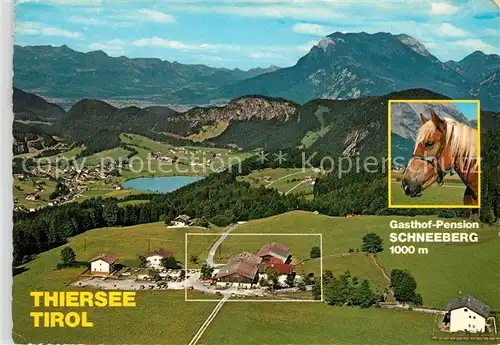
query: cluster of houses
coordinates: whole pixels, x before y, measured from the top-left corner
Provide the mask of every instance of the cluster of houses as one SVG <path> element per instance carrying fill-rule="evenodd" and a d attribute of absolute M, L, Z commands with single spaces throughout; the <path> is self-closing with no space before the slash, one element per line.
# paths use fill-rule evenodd
<path fill-rule="evenodd" d="M 255 254 L 248 252 L 243 252 L 230 257 L 226 265 L 222 266 L 215 275 L 216 285 L 220 287 L 235 286 L 235 287 L 249 289 L 257 285 L 262 278 L 267 279 L 266 272 L 269 268 L 273 268 L 280 276 L 286 276 L 293 273 L 293 265 L 289 263 L 291 257 L 289 251 L 289 247 L 285 245 L 277 243 L 270 243 L 265 245 Z"/>
<path fill-rule="evenodd" d="M 159 152 L 152 152 L 151 154 L 151 158 L 160 161 L 167 163 L 173 163 L 175 159 L 165 155 L 163 153 Z"/>
<path fill-rule="evenodd" d="M 250 289 L 258 286 L 261 279 L 267 280 L 266 272 L 270 267 L 277 272 L 282 283 L 290 275 L 294 273 L 294 266 L 289 263 L 291 258 L 288 246 L 276 242 L 263 245 L 256 254 L 245 251 L 231 256 L 226 264 L 218 269 L 215 274 L 216 286 L 220 288 L 229 287 L 236 287 L 240 289 Z M 497 332 L 487 325 L 490 318 L 494 318 L 491 310 L 488 305 L 469 295 L 464 295 L 450 301 L 446 306 L 441 326 L 442 331 L 453 333 L 457 332 L 476 333 Z M 113 254 L 104 253 L 98 255 L 91 260 L 91 274 L 99 276 L 108 276 L 114 271 L 118 256 Z M 171 249 L 159 248 L 148 251 L 144 256 L 147 268 L 162 270 L 162 259 L 173 256 Z"/>
<path fill-rule="evenodd" d="M 98 255 L 90 260 L 90 270 L 92 274 L 97 275 L 102 275 L 104 276 L 109 275 L 115 270 L 115 266 L 118 256 L 113 254 L 104 253 Z M 144 256 L 146 261 L 146 265 L 148 268 L 160 270 L 162 269 L 162 260 L 169 257 L 173 256 L 173 252 L 169 249 L 165 248 L 158 248 L 148 251 Z"/>

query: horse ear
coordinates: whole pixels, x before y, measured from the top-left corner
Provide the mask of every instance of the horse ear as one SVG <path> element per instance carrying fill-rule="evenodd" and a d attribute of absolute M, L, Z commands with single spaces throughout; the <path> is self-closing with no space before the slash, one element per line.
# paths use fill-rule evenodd
<path fill-rule="evenodd" d="M 422 125 L 426 123 L 428 121 L 430 121 L 421 113 L 420 112 L 420 117 L 421 123 Z"/>
<path fill-rule="evenodd" d="M 443 132 L 445 131 L 446 127 L 444 120 L 443 120 L 436 114 L 432 108 L 429 108 L 429 111 L 431 115 L 431 119 L 435 125 L 437 129 L 441 130 Z"/>

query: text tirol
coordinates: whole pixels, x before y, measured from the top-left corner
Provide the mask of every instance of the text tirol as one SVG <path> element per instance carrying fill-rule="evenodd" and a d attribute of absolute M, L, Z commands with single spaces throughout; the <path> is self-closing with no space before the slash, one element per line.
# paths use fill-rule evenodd
<path fill-rule="evenodd" d="M 50 311 L 36 311 L 30 312 L 33 322 L 34 327 L 44 327 L 48 328 L 65 327 L 75 328 L 76 327 L 93 327 L 94 323 L 88 319 L 87 311 L 80 311 L 68 310 L 68 308 L 95 308 L 118 307 L 135 307 L 136 303 L 135 298 L 137 293 L 130 291 L 113 291 L 107 292 L 103 291 L 93 292 L 87 291 L 77 292 L 75 291 L 55 292 L 33 291 L 29 293 L 33 300 L 33 306 L 36 308 L 50 308 Z"/>

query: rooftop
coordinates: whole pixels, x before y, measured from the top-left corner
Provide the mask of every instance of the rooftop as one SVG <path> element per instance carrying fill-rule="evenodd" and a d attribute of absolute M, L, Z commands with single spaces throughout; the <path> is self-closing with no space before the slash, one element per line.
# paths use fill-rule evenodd
<path fill-rule="evenodd" d="M 216 278 L 220 278 L 228 276 L 233 274 L 237 274 L 245 277 L 251 279 L 253 279 L 257 273 L 258 269 L 258 266 L 242 261 L 238 261 L 236 262 L 230 263 L 220 268 L 219 272 L 217 273 Z"/>
<path fill-rule="evenodd" d="M 240 261 L 246 262 L 255 265 L 259 264 L 262 260 L 260 257 L 246 251 L 245 250 L 244 252 L 231 256 L 228 262 L 228 263 L 232 263 Z"/>
<path fill-rule="evenodd" d="M 257 256 L 261 257 L 272 254 L 273 253 L 278 255 L 282 257 L 288 257 L 289 255 L 289 247 L 285 245 L 277 243 L 272 243 L 262 246 L 261 248 L 257 254 Z"/>
<path fill-rule="evenodd" d="M 173 253 L 170 249 L 164 248 L 158 248 L 150 251 L 145 254 L 145 258 L 158 255 L 164 258 L 170 257 L 174 254 Z"/>
<path fill-rule="evenodd" d="M 460 308 L 467 308 L 486 318 L 489 316 L 491 310 L 489 306 L 473 297 L 469 295 L 464 295 L 450 301 L 448 303 L 446 306 L 446 311 L 454 310 Z"/>
<path fill-rule="evenodd" d="M 102 260 L 108 263 L 108 264 L 112 264 L 117 261 L 118 257 L 117 255 L 111 254 L 100 254 L 89 261 L 92 262 L 99 260 Z"/>
<path fill-rule="evenodd" d="M 175 218 L 175 220 L 181 220 L 185 222 L 189 221 L 191 219 L 188 215 L 184 214 L 182 214 Z"/>

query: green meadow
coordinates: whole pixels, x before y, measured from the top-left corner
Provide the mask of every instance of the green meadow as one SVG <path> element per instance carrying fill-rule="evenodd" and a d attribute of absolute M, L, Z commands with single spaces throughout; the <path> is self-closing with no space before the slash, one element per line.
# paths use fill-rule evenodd
<path fill-rule="evenodd" d="M 365 216 L 348 218 L 344 217 L 332 217 L 300 211 L 295 211 L 272 217 L 252 221 L 237 227 L 232 233 L 322 233 L 324 262 L 333 267 L 336 259 L 331 257 L 354 250 L 361 249 L 363 235 L 372 232 L 379 234 L 384 242 L 384 251 L 376 255 L 377 259 L 388 274 L 393 268 L 409 269 L 419 285 L 417 289 L 422 295 L 426 306 L 444 308 L 448 300 L 456 297 L 460 292 L 472 295 L 495 308 L 500 308 L 500 297 L 497 284 L 500 279 L 499 263 L 500 259 L 500 247 L 499 226 L 481 225 L 480 229 L 475 231 L 479 236 L 479 242 L 458 244 L 429 243 L 415 247 L 428 247 L 428 254 L 400 255 L 390 253 L 389 248 L 393 244 L 389 243 L 389 234 L 399 230 L 391 230 L 389 224 L 390 220 L 407 221 L 415 220 L 426 221 L 437 218 L 432 216 L 405 217 Z M 291 252 L 308 253 L 309 244 L 303 242 L 301 238 L 292 236 L 287 244 L 291 247 Z M 421 231 L 442 232 L 442 230 L 430 230 L 420 230 Z M 350 268 L 346 265 L 339 264 L 343 268 Z"/>
<path fill-rule="evenodd" d="M 241 181 L 245 181 L 256 187 L 263 186 L 269 188 L 273 188 L 285 194 L 290 193 L 297 194 L 299 193 L 307 196 L 312 195 L 313 189 L 313 185 L 304 181 L 305 178 L 318 175 L 308 168 L 305 172 L 302 168 L 267 168 L 265 169 L 257 170 L 250 173 L 249 175 L 238 177 Z"/>
<path fill-rule="evenodd" d="M 405 195 L 400 182 L 392 181 L 391 184 L 391 201 L 393 205 L 406 205 L 410 206 L 415 205 L 454 205 L 463 206 L 463 197 L 465 190 L 465 185 L 452 182 L 450 183 L 446 183 L 441 186 L 434 184 L 425 190 L 420 197 L 411 198 Z"/>
<path fill-rule="evenodd" d="M 389 221 L 429 220 L 433 217 L 395 217 L 365 216 L 348 218 L 332 217 L 297 211 L 239 225 L 233 232 L 237 234 L 293 233 L 322 234 L 323 246 L 323 269 L 330 269 L 337 275 L 349 270 L 352 274 L 368 281 L 379 292 L 388 287 L 388 282 L 369 256 L 355 252 L 361 245 L 361 237 L 368 232 L 377 232 L 384 239 L 384 252 L 377 254 L 377 260 L 388 274 L 392 268 L 409 269 L 418 284 L 417 291 L 422 294 L 425 306 L 442 308 L 460 293 L 473 295 L 496 309 L 500 308 L 500 297 L 498 293 L 500 250 L 499 227 L 482 226 L 478 231 L 480 242 L 465 244 L 427 244 L 428 254 L 398 255 L 389 253 Z M 292 303 L 241 302 L 224 305 L 201 338 L 199 344 L 363 344 L 371 345 L 433 344 L 430 338 L 435 316 L 413 311 L 397 311 L 374 308 L 366 309 L 342 307 L 332 307 L 320 302 Z M 68 284 L 74 281 L 83 269 L 54 270 L 63 246 L 41 254 L 26 266 L 26 271 L 14 276 L 13 299 L 14 340 L 18 343 L 96 343 L 187 344 L 216 305 L 209 302 L 184 302 L 184 291 L 138 291 L 136 308 L 88 309 L 89 319 L 95 323 L 95 328 L 57 329 L 33 328 L 29 314 L 33 309 L 29 291 L 52 291 L 69 290 Z M 87 260 L 104 251 L 119 255 L 119 264 L 137 265 L 137 256 L 146 252 L 149 248 L 170 247 L 178 260 L 184 261 L 185 233 L 219 233 L 221 228 L 210 229 L 194 228 L 167 229 L 162 222 L 128 227 L 95 229 L 71 238 L 68 244 L 75 250 L 78 260 Z M 316 242 L 304 240 L 301 236 L 229 236 L 222 246 L 222 259 L 241 250 L 257 251 L 262 243 L 271 240 L 288 244 L 295 261 L 299 263 L 296 269 L 318 274 L 318 259 L 308 260 L 309 250 Z M 188 238 L 188 257 L 193 253 L 203 259 L 218 236 L 198 236 Z M 190 298 L 203 298 L 207 296 L 190 292 Z"/>

